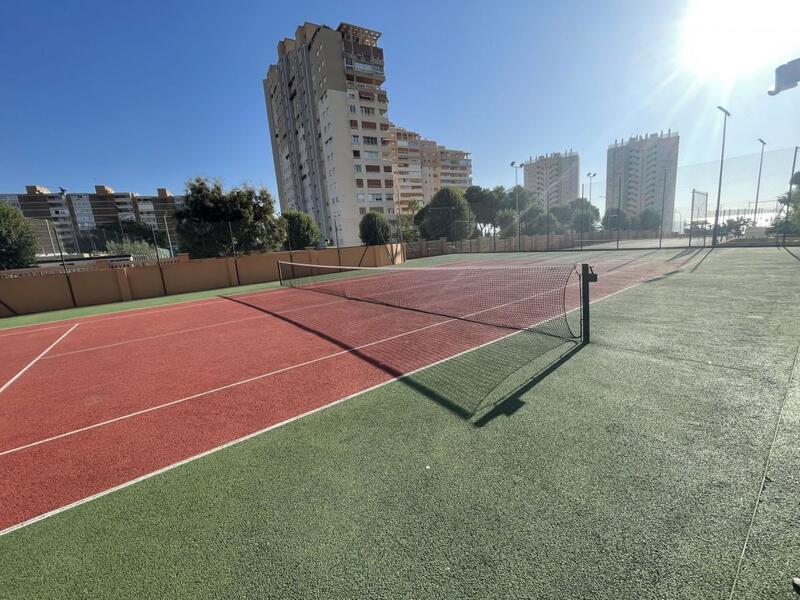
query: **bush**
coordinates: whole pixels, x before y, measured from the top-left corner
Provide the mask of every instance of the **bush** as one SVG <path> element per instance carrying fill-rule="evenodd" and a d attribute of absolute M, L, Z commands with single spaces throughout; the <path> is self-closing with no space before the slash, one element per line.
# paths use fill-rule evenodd
<path fill-rule="evenodd" d="M 363 245 L 378 245 L 385 244 L 389 241 L 390 233 L 390 226 L 383 214 L 372 212 L 368 212 L 362 218 L 359 224 L 359 236 Z"/>
<path fill-rule="evenodd" d="M 0 202 L 0 269 L 26 268 L 36 264 L 36 254 L 38 246 L 38 239 L 34 228 L 24 217 L 20 211 L 7 204 Z"/>
<path fill-rule="evenodd" d="M 286 225 L 288 249 L 295 250 L 315 246 L 319 243 L 320 237 L 320 232 L 316 222 L 309 214 L 301 211 L 292 210 L 282 213 L 282 219 Z"/>

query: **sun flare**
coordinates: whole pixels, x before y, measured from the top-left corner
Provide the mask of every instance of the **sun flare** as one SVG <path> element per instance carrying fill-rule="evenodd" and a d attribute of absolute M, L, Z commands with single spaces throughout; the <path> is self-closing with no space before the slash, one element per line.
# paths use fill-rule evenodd
<path fill-rule="evenodd" d="M 681 25 L 680 53 L 683 67 L 700 79 L 710 79 L 728 83 L 747 78 L 756 71 L 765 67 L 775 67 L 792 59 L 800 57 L 800 0 L 689 0 L 686 13 Z"/>

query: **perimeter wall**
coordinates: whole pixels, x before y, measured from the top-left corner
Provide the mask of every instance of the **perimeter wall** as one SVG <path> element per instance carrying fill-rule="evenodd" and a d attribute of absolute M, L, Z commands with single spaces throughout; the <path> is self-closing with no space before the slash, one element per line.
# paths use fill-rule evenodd
<path fill-rule="evenodd" d="M 189 259 L 187 255 L 162 260 L 160 265 L 154 262 L 135 263 L 129 262 L 111 264 L 108 260 L 98 259 L 91 265 L 82 264 L 66 265 L 66 275 L 62 266 L 0 271 L 0 318 L 20 314 L 25 314 L 162 296 L 252 284 L 278 281 L 278 260 L 324 265 L 367 266 L 383 266 L 403 261 L 402 249 L 397 243 L 387 246 L 331 248 L 243 255 L 236 258 Z"/>

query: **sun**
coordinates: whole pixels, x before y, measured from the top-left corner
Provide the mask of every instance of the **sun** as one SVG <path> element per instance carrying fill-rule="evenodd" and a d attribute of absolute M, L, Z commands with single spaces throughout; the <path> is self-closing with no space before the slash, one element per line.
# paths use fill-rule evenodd
<path fill-rule="evenodd" d="M 681 23 L 680 40 L 680 54 L 683 68 L 694 74 L 698 79 L 718 81 L 729 84 L 747 78 L 757 71 L 766 67 L 774 67 L 800 56 L 800 0 L 688 0 L 686 13 Z"/>

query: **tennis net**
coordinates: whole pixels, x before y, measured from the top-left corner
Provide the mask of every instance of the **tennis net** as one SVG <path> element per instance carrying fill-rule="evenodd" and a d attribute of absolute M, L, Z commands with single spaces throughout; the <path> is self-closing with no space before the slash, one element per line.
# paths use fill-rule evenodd
<path fill-rule="evenodd" d="M 532 330 L 567 340 L 579 339 L 570 327 L 566 313 L 566 292 L 571 278 L 576 272 L 573 264 L 511 266 L 371 267 L 325 266 L 280 261 L 278 265 L 281 285 L 366 302 L 515 330 Z"/>

